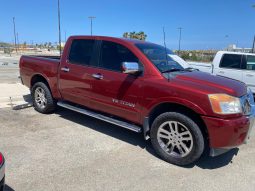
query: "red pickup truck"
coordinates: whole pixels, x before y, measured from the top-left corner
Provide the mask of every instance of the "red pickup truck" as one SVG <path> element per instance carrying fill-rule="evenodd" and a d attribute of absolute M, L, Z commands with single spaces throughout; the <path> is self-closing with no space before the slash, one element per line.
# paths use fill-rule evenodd
<path fill-rule="evenodd" d="M 205 150 L 210 147 L 210 156 L 216 156 L 247 141 L 254 122 L 255 110 L 253 95 L 242 82 L 197 71 L 181 65 L 178 59 L 174 59 L 173 53 L 165 47 L 152 43 L 135 40 L 109 37 L 91 36 L 73 36 L 68 39 L 61 57 L 33 56 L 22 56 L 20 60 L 20 71 L 22 83 L 30 88 L 35 109 L 42 113 L 49 113 L 54 111 L 57 105 L 128 129 L 136 132 L 144 134 L 145 139 L 150 139 L 157 154 L 166 161 L 178 165 L 186 165 L 197 161 Z"/>

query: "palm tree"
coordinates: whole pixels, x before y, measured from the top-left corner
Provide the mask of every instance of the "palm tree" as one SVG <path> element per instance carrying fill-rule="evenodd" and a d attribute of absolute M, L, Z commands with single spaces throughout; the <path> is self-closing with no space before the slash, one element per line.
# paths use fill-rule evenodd
<path fill-rule="evenodd" d="M 129 34 L 130 33 L 126 32 L 124 33 L 123 34 L 124 39 L 125 38 L 129 38 Z"/>
<path fill-rule="evenodd" d="M 141 31 L 138 33 L 137 34 L 134 30 L 133 32 L 127 32 L 123 33 L 123 37 L 125 38 L 129 38 L 141 40 L 145 41 L 147 37 L 147 35 L 142 31 Z"/>

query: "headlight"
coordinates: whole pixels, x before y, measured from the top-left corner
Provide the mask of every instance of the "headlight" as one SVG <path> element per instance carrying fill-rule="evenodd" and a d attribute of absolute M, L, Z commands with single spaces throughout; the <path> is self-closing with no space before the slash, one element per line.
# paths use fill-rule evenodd
<path fill-rule="evenodd" d="M 212 108 L 213 111 L 218 114 L 233 114 L 242 113 L 242 109 L 240 99 L 226 94 L 212 94 L 208 95 Z"/>

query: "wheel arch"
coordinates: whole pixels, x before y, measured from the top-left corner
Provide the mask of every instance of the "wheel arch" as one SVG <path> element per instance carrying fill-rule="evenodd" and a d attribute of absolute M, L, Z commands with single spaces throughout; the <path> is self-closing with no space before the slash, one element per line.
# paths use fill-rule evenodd
<path fill-rule="evenodd" d="M 38 82 L 43 82 L 46 86 L 47 84 L 47 86 L 51 92 L 51 89 L 48 81 L 47 78 L 40 74 L 37 74 L 33 75 L 33 76 L 30 81 L 30 89 L 32 89 L 33 85 Z"/>
<path fill-rule="evenodd" d="M 205 136 L 205 139 L 208 139 L 209 136 L 208 131 L 206 125 L 198 112 L 184 105 L 176 103 L 170 102 L 165 102 L 157 105 L 151 110 L 146 118 L 147 122 L 143 123 L 147 125 L 147 128 L 144 124 L 144 132 L 145 137 L 148 137 L 148 134 L 150 130 L 152 124 L 156 117 L 163 113 L 168 112 L 178 112 L 185 115 L 189 117 L 198 125 L 202 132 Z"/>

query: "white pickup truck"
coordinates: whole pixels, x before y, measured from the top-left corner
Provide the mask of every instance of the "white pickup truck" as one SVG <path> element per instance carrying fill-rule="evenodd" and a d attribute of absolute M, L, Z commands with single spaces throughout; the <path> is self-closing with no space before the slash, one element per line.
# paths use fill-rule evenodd
<path fill-rule="evenodd" d="M 189 67 L 198 69 L 201 71 L 210 73 L 221 76 L 227 77 L 241 81 L 245 83 L 252 91 L 254 95 L 255 93 L 255 54 L 247 53 L 230 52 L 226 51 L 218 51 L 213 61 L 214 62 L 209 64 L 203 63 L 189 63 Z"/>

